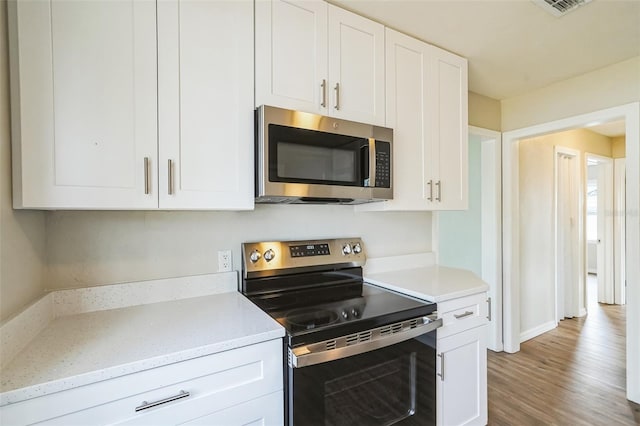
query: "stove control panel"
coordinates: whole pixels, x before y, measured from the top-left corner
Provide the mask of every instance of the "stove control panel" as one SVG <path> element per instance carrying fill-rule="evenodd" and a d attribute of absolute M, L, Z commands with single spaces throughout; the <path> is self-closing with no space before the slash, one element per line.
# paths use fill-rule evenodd
<path fill-rule="evenodd" d="M 291 273 L 290 269 L 296 269 L 310 267 L 321 269 L 326 266 L 329 270 L 334 266 L 347 267 L 364 266 L 366 259 L 364 244 L 360 238 L 346 238 L 342 239 L 336 239 L 301 241 L 265 242 L 242 243 L 243 265 L 243 277 L 273 275 Z"/>
<path fill-rule="evenodd" d="M 314 256 L 331 255 L 330 251 L 329 244 L 325 243 L 321 243 L 319 244 L 297 245 L 290 245 L 289 248 L 291 257 L 301 257 Z"/>

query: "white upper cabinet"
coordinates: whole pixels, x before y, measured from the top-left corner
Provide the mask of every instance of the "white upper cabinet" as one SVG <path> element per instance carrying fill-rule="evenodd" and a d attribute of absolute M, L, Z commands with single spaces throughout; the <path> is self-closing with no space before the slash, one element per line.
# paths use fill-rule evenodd
<path fill-rule="evenodd" d="M 327 48 L 327 4 L 323 1 L 314 0 L 310 1 L 257 0 L 255 4 L 256 88 L 256 107 L 264 104 L 308 112 L 326 115 L 328 103 Z"/>
<path fill-rule="evenodd" d="M 257 0 L 256 5 L 256 107 L 264 104 L 380 125 L 385 125 L 384 98 L 384 26 L 319 0 Z"/>
<path fill-rule="evenodd" d="M 424 42 L 387 28 L 386 33 L 386 108 L 387 126 L 394 129 L 393 165 L 394 198 L 390 201 L 360 205 L 355 208 L 360 211 L 395 210 L 447 210 L 467 208 L 468 189 L 467 130 L 467 64 L 465 59 L 441 50 Z"/>
<path fill-rule="evenodd" d="M 14 170 L 14 206 L 18 208 L 77 209 L 252 209 L 253 205 L 253 5 L 252 0 L 226 1 L 164 0 L 159 2 L 131 0 L 107 1 L 13 1 L 9 2 L 10 14 L 13 152 Z"/>
<path fill-rule="evenodd" d="M 116 2 L 96 1 L 9 1 L 9 19 L 11 47 L 11 78 L 14 208 L 90 209 L 115 208 L 140 209 L 157 207 L 155 162 L 157 158 L 156 6 L 154 2 L 124 0 Z"/>
<path fill-rule="evenodd" d="M 330 115 L 340 118 L 385 126 L 385 50 L 385 30 L 383 25 L 329 4 L 328 9 L 329 14 L 328 51 L 329 77 L 331 96 Z"/>
<path fill-rule="evenodd" d="M 252 209 L 254 205 L 253 170 L 253 6 L 252 0 L 218 1 L 184 0 L 158 1 L 159 171 L 159 207 L 163 209 Z"/>
<path fill-rule="evenodd" d="M 425 152 L 425 164 L 431 165 L 431 172 L 426 172 L 429 180 L 433 179 L 433 195 L 432 208 L 439 210 L 462 210 L 468 208 L 468 81 L 467 60 L 438 48 L 431 46 L 430 74 L 432 110 L 429 116 L 429 127 L 428 134 L 432 153 Z"/>

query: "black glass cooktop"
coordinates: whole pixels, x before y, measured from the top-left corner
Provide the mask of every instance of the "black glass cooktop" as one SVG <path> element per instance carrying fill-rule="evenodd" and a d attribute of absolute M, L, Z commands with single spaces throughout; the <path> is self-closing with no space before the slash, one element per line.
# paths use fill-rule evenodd
<path fill-rule="evenodd" d="M 249 298 L 285 327 L 290 345 L 306 344 L 334 338 L 430 314 L 435 311 L 437 305 L 419 301 L 360 281 L 356 281 L 336 286 L 297 290 L 284 293 L 255 296 Z"/>

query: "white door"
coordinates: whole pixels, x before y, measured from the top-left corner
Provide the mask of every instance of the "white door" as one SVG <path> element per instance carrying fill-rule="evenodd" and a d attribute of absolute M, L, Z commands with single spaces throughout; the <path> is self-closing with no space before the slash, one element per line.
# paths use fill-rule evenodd
<path fill-rule="evenodd" d="M 160 208 L 177 209 L 253 209 L 253 202 L 253 4 L 251 0 L 221 1 L 180 0 L 158 2 L 159 118 L 159 202 Z"/>
<path fill-rule="evenodd" d="M 579 264 L 581 242 L 580 187 L 580 176 L 578 164 L 579 151 L 556 146 L 555 151 L 555 222 L 555 240 L 556 264 L 555 268 L 556 292 L 555 302 L 556 308 L 556 322 L 568 318 L 579 316 L 581 311 L 585 308 L 583 270 Z"/>
<path fill-rule="evenodd" d="M 468 204 L 468 194 L 467 155 L 468 139 L 467 60 L 440 49 L 432 47 L 431 58 L 431 75 L 430 80 L 432 84 L 430 95 L 438 101 L 432 104 L 433 110 L 428 114 L 431 120 L 429 130 L 432 150 L 430 154 L 433 162 L 433 169 L 431 175 L 434 180 L 434 193 L 435 201 L 434 208 L 441 210 L 459 210 L 466 209 Z"/>
<path fill-rule="evenodd" d="M 327 4 L 320 0 L 261 0 L 255 2 L 255 28 L 256 82 L 255 107 L 265 104 L 290 109 L 326 115 L 327 111 L 329 91 L 327 72 Z M 226 41 L 233 40 L 226 37 Z"/>
<path fill-rule="evenodd" d="M 384 26 L 380 24 L 329 4 L 328 23 L 328 55 L 330 95 L 329 115 L 350 120 L 385 126 L 385 33 Z"/>
<path fill-rule="evenodd" d="M 597 262 L 598 302 L 612 304 L 615 302 L 614 293 L 614 250 L 613 231 L 614 227 L 612 211 L 613 213 L 613 161 L 611 158 L 588 154 L 586 157 L 596 163 L 597 177 L 597 254 Z"/>
<path fill-rule="evenodd" d="M 156 169 L 157 147 L 157 115 L 156 2 L 123 0 L 119 1 L 70 1 L 48 2 L 41 1 L 11 2 L 10 12 L 17 27 L 17 49 L 19 72 L 19 91 L 14 93 L 14 111 L 18 112 L 20 146 L 22 194 L 15 207 L 89 209 L 137 209 L 157 207 Z"/>

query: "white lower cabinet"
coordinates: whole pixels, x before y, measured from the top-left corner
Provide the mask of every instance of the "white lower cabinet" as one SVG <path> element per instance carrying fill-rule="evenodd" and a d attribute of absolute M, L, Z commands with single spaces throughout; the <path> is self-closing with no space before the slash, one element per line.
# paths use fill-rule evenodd
<path fill-rule="evenodd" d="M 282 425 L 284 417 L 282 367 L 282 344 L 280 339 L 266 342 L 164 366 L 51 394 L 2 407 L 0 413 L 3 425 L 41 424 L 56 425 L 99 425 L 103 424 L 144 425 L 208 424 L 239 425 L 251 424 Z"/>
<path fill-rule="evenodd" d="M 438 330 L 437 347 L 437 424 L 441 426 L 474 425 L 486 425 L 488 412 L 487 405 L 487 315 L 486 293 L 455 299 L 438 304 L 439 317 L 443 319 L 443 326 Z"/>

